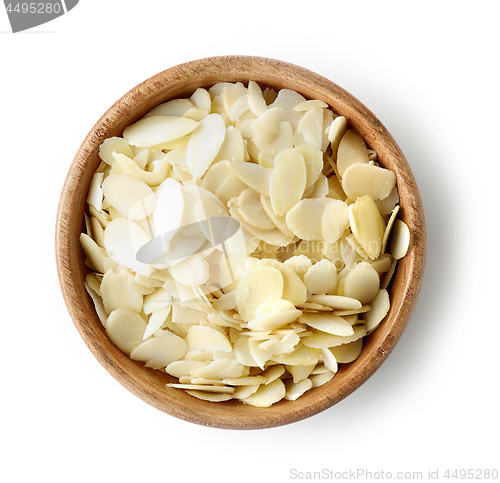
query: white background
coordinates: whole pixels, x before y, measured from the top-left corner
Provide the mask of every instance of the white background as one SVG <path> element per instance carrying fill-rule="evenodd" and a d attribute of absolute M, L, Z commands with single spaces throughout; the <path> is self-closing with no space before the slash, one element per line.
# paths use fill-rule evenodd
<path fill-rule="evenodd" d="M 203 2 L 84 0 L 65 16 L 23 33 L 11 34 L 6 12 L 0 4 L 1 262 L 1 327 L 0 480 L 7 482 L 118 482 L 225 481 L 279 483 L 312 476 L 305 472 L 367 470 L 380 480 L 382 472 L 422 472 L 424 482 L 430 470 L 439 470 L 440 482 L 446 469 L 500 469 L 499 450 L 498 250 L 500 133 L 498 74 L 499 42 L 496 1 L 457 2 L 433 0 L 416 2 L 386 1 L 221 1 Z M 334 407 L 310 419 L 281 428 L 244 432 L 204 428 L 178 420 L 155 410 L 125 390 L 97 362 L 78 335 L 67 312 L 58 285 L 54 252 L 55 215 L 59 196 L 70 162 L 90 128 L 112 103 L 137 84 L 160 71 L 189 60 L 221 54 L 261 55 L 298 64 L 333 80 L 367 105 L 396 138 L 415 174 L 424 203 L 428 233 L 428 256 L 424 283 L 417 308 L 400 343 L 376 374 L 352 395 Z"/>

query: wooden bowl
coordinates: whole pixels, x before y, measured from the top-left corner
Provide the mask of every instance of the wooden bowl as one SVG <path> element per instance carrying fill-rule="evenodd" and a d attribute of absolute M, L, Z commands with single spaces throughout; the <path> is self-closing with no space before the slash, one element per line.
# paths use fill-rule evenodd
<path fill-rule="evenodd" d="M 154 76 L 134 88 L 115 103 L 100 119 L 84 140 L 71 165 L 63 188 L 58 210 L 56 232 L 56 252 L 58 272 L 63 295 L 70 314 L 80 334 L 93 354 L 112 376 L 135 395 L 159 410 L 183 420 L 206 426 L 229 429 L 258 429 L 280 426 L 310 417 L 336 404 L 355 390 L 372 375 L 387 357 L 400 338 L 408 323 L 416 303 L 423 277 L 426 244 L 423 208 L 415 179 L 403 154 L 393 138 L 374 114 L 350 94 L 329 80 L 301 67 L 271 59 L 243 56 L 224 56 L 193 61 L 169 69 Z M 84 255 L 79 242 L 79 235 L 84 229 L 85 202 L 91 178 L 100 161 L 98 154 L 99 145 L 108 137 L 121 135 L 124 128 L 140 118 L 155 106 L 170 99 L 190 96 L 197 87 L 209 87 L 218 82 L 248 82 L 250 79 L 277 89 L 288 88 L 299 92 L 307 98 L 323 100 L 337 113 L 346 117 L 348 123 L 362 135 L 369 147 L 377 152 L 380 164 L 396 173 L 400 202 L 400 218 L 410 227 L 411 243 L 408 253 L 399 263 L 390 289 L 391 309 L 377 330 L 367 337 L 362 353 L 355 362 L 341 365 L 337 374 L 330 382 L 307 392 L 296 401 L 283 400 L 269 408 L 258 408 L 235 401 L 213 403 L 197 399 L 180 390 L 165 387 L 165 383 L 176 381 L 165 373 L 146 368 L 123 353 L 111 342 L 97 316 L 92 302 L 84 288 L 84 279 L 88 270 L 84 263 Z"/>

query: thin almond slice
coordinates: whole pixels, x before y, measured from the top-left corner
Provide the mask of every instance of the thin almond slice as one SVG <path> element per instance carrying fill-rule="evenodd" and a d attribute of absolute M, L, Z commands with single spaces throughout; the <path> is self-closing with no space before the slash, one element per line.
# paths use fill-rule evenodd
<path fill-rule="evenodd" d="M 236 290 L 232 291 L 224 294 L 216 301 L 212 304 L 215 309 L 221 311 L 231 310 L 237 308 Z"/>
<path fill-rule="evenodd" d="M 308 366 L 317 363 L 321 356 L 321 352 L 315 348 L 307 347 L 303 342 L 309 338 L 305 337 L 297 344 L 292 352 L 284 354 L 280 354 L 276 356 L 273 356 L 273 360 L 280 363 L 293 366 Z"/>
<path fill-rule="evenodd" d="M 246 386 L 251 385 L 251 386 L 266 383 L 266 378 L 262 376 L 256 375 L 258 376 L 250 376 L 234 378 L 226 378 L 222 380 L 223 383 L 232 386 Z"/>
<path fill-rule="evenodd" d="M 231 400 L 233 397 L 233 395 L 229 393 L 228 394 L 220 393 L 211 393 L 207 391 L 193 390 L 185 390 L 190 395 L 199 399 L 212 402 L 223 402 Z"/>
<path fill-rule="evenodd" d="M 347 274 L 344 284 L 344 295 L 358 300 L 363 304 L 369 303 L 377 294 L 379 290 L 380 284 L 379 276 L 375 269 L 367 262 L 362 262 Z"/>
<path fill-rule="evenodd" d="M 253 330 L 259 331 L 263 331 L 272 330 L 281 327 L 285 326 L 290 323 L 296 320 L 302 313 L 301 311 L 294 308 L 286 310 L 280 310 L 273 313 L 263 315 L 259 316 L 252 320 L 248 322 L 248 327 Z"/>
<path fill-rule="evenodd" d="M 354 298 L 344 296 L 334 295 L 311 295 L 308 300 L 309 302 L 322 304 L 332 308 L 332 309 L 345 310 L 354 310 L 361 309 L 362 303 L 358 300 Z"/>
<path fill-rule="evenodd" d="M 322 235 L 323 239 L 330 243 L 334 243 L 339 240 L 349 225 L 349 207 L 345 202 L 338 200 L 332 200 L 326 205 L 322 216 L 321 223 Z"/>
<path fill-rule="evenodd" d="M 102 188 L 106 200 L 118 211 L 120 215 L 133 220 L 142 220 L 151 214 L 155 206 L 156 200 L 155 195 L 151 189 L 145 182 L 126 174 L 116 174 L 106 177 L 103 183 Z"/>
<path fill-rule="evenodd" d="M 323 332 L 314 332 L 312 335 L 302 338 L 302 344 L 307 347 L 319 349 L 335 347 L 339 345 L 350 343 L 365 336 L 367 331 L 365 326 L 360 325 L 354 327 L 354 334 L 349 336 L 339 336 L 330 334 Z"/>
<path fill-rule="evenodd" d="M 113 155 L 114 152 L 123 154 L 129 158 L 133 158 L 134 156 L 132 149 L 128 143 L 124 138 L 118 137 L 112 137 L 104 140 L 99 149 L 99 157 L 107 164 L 111 166 L 114 163 L 115 159 Z"/>
<path fill-rule="evenodd" d="M 301 154 L 305 162 L 306 168 L 306 188 L 313 186 L 320 174 L 323 168 L 323 154 L 321 150 L 317 148 L 314 144 L 306 143 L 307 144 L 302 144 L 294 148 L 297 152 Z"/>
<path fill-rule="evenodd" d="M 84 251 L 86 258 L 85 262 L 88 267 L 96 271 L 101 273 L 105 273 L 105 260 L 107 256 L 106 252 L 103 248 L 99 247 L 97 243 L 90 237 L 86 234 L 82 233 L 79 238 L 81 246 Z"/>
<path fill-rule="evenodd" d="M 173 383 L 165 385 L 168 387 L 182 389 L 193 391 L 201 391 L 209 393 L 214 393 L 233 394 L 235 390 L 232 387 L 215 385 L 203 384 L 186 384 Z"/>
<path fill-rule="evenodd" d="M 193 107 L 193 102 L 187 99 L 174 99 L 163 103 L 154 108 L 143 117 L 158 116 L 174 116 L 179 117 L 183 116 L 185 112 Z"/>
<path fill-rule="evenodd" d="M 115 161 L 111 170 L 111 174 L 128 174 L 146 183 L 150 186 L 157 186 L 165 180 L 169 174 L 171 165 L 165 160 L 166 155 L 162 155 L 162 158 L 153 161 L 147 170 L 143 170 L 134 160 L 121 153 L 114 152 L 113 155 Z"/>
<path fill-rule="evenodd" d="M 294 148 L 294 136 L 292 127 L 290 122 L 286 121 L 280 121 L 278 125 L 278 135 L 272 142 L 262 142 L 255 138 L 251 138 L 256 149 L 262 153 L 262 155 L 268 159 L 273 160 L 281 151 Z M 251 141 L 248 145 L 250 155 L 252 154 L 251 149 Z"/>
<path fill-rule="evenodd" d="M 380 256 L 385 228 L 384 222 L 373 199 L 365 195 L 349 206 L 349 219 L 352 232 L 357 241 L 359 242 L 370 259 L 374 260 Z"/>
<path fill-rule="evenodd" d="M 389 310 L 390 306 L 389 293 L 384 289 L 380 289 L 374 299 L 370 303 L 371 310 L 363 315 L 363 319 L 366 325 L 367 331 L 372 331 L 377 327 L 387 314 Z"/>
<path fill-rule="evenodd" d="M 265 369 L 261 374 L 266 379 L 265 383 L 266 385 L 281 377 L 285 372 L 285 367 L 282 365 L 273 365 Z"/>
<path fill-rule="evenodd" d="M 307 314 L 303 314 L 299 317 L 299 321 L 308 325 L 320 331 L 339 336 L 349 336 L 354 334 L 354 331 L 350 324 L 341 317 L 333 315 Z"/>
<path fill-rule="evenodd" d="M 279 401 L 285 397 L 286 391 L 284 383 L 280 379 L 276 379 L 276 380 L 267 385 L 261 385 L 257 391 L 253 394 L 241 400 L 246 404 L 258 407 L 269 407 L 273 404 Z"/>
<path fill-rule="evenodd" d="M 247 97 L 248 105 L 250 109 L 256 116 L 261 116 L 268 108 L 268 107 L 263 96 L 262 90 L 258 84 L 254 81 L 249 81 L 248 86 L 248 92 Z"/>
<path fill-rule="evenodd" d="M 295 110 L 295 107 L 306 100 L 302 95 L 295 91 L 288 89 L 281 89 L 273 103 L 268 107 L 270 108 L 279 107 L 281 111 L 282 120 L 290 122 L 291 128 L 295 131 L 301 118 L 302 112 Z"/>
<path fill-rule="evenodd" d="M 108 270 L 103 277 L 100 288 L 101 294 L 106 312 L 108 315 L 115 310 L 120 308 L 124 308 L 136 313 L 138 313 L 142 310 L 143 302 L 143 296 L 131 287 L 132 277 L 124 271 L 120 271 L 116 273 L 112 270 Z"/>
<path fill-rule="evenodd" d="M 332 292 L 337 284 L 337 270 L 334 264 L 329 259 L 324 259 L 319 262 L 314 264 L 304 275 L 304 283 L 308 290 L 311 294 L 323 295 Z"/>
<path fill-rule="evenodd" d="M 355 341 L 345 344 L 330 348 L 338 363 L 348 363 L 353 361 L 357 359 L 361 353 L 363 345 L 363 340 L 364 339 L 360 338 Z"/>
<path fill-rule="evenodd" d="M 238 129 L 233 126 L 228 126 L 226 129 L 226 133 L 221 147 L 216 157 L 215 158 L 215 162 L 226 160 L 228 161 L 243 160 L 245 159 L 245 145 L 242 134 Z M 219 182 L 220 185 L 220 179 Z"/>
<path fill-rule="evenodd" d="M 315 388 L 323 385 L 330 381 L 333 377 L 334 377 L 335 373 L 331 371 L 330 371 L 320 374 L 312 375 L 311 374 L 310 379 L 312 383 L 312 387 Z"/>
<path fill-rule="evenodd" d="M 245 366 L 244 366 L 236 360 L 228 359 L 218 359 L 208 364 L 191 370 L 190 374 L 192 378 L 217 379 L 234 378 L 238 378 L 246 375 Z"/>
<path fill-rule="evenodd" d="M 336 163 L 339 175 L 343 178 L 348 167 L 354 164 L 364 164 L 368 165 L 368 157 L 366 145 L 361 135 L 354 130 L 347 130 L 340 141 L 337 152 L 337 156 Z"/>
<path fill-rule="evenodd" d="M 398 260 L 404 257 L 408 251 L 411 239 L 410 231 L 407 225 L 403 221 L 398 219 L 394 223 L 389 243 L 389 250 L 394 259 Z"/>
<path fill-rule="evenodd" d="M 110 222 L 106 228 L 104 234 L 104 242 L 107 253 L 111 256 L 116 257 L 116 261 L 122 265 L 144 276 L 150 276 L 153 270 L 151 266 L 137 260 L 137 253 L 140 248 L 150 241 L 150 237 L 141 227 L 137 222 L 129 219 L 120 217 Z"/>
<path fill-rule="evenodd" d="M 198 179 L 203 176 L 217 155 L 223 143 L 226 132 L 226 127 L 223 119 L 217 114 L 210 114 L 202 120 L 191 135 L 187 148 L 186 158 L 187 164 L 194 179 Z"/>
<path fill-rule="evenodd" d="M 204 361 L 188 360 L 180 360 L 178 361 L 174 361 L 167 365 L 165 369 L 167 373 L 175 377 L 179 378 L 185 376 L 189 376 L 191 371 L 192 370 L 197 368 L 202 367 L 209 363 Z"/>
<path fill-rule="evenodd" d="M 210 111 L 211 107 L 211 98 L 209 93 L 206 89 L 202 88 L 197 88 L 190 98 L 189 100 L 194 103 L 196 107 L 209 111 Z"/>
<path fill-rule="evenodd" d="M 157 369 L 166 367 L 172 362 L 180 359 L 185 354 L 187 347 L 186 343 L 184 339 L 170 332 L 166 332 L 162 337 L 157 337 L 151 338 L 143 342 L 131 351 L 130 356 L 132 359 L 141 361 L 147 363 L 149 367 Z"/>
<path fill-rule="evenodd" d="M 280 108 L 273 108 L 271 109 L 267 109 L 256 119 L 252 122 L 252 128 L 256 141 L 263 143 L 269 143 L 273 141 L 278 137 L 279 134 Z"/>
<path fill-rule="evenodd" d="M 269 187 L 271 175 L 273 168 L 265 168 L 255 163 L 240 161 L 233 161 L 228 165 L 233 172 L 241 181 L 254 190 L 263 195 L 269 197 L 270 195 Z"/>
<path fill-rule="evenodd" d="M 323 360 L 325 365 L 328 369 L 334 373 L 338 372 L 338 362 L 335 357 L 335 355 L 333 354 L 331 349 L 327 348 L 323 348 L 322 350 L 323 354 Z"/>
<path fill-rule="evenodd" d="M 87 292 L 90 296 L 94 304 L 97 315 L 99 319 L 103 326 L 107 325 L 106 324 L 107 316 L 102 299 L 97 292 L 96 293 L 85 280 L 84 285 Z"/>
<path fill-rule="evenodd" d="M 375 200 L 376 203 L 382 216 L 388 215 L 392 213 L 392 212 L 396 207 L 399 202 L 399 196 L 397 186 L 394 187 L 390 194 L 385 198 L 381 200 Z"/>
<path fill-rule="evenodd" d="M 293 380 L 289 380 L 285 381 L 285 386 L 286 390 L 285 399 L 295 401 L 308 390 L 312 388 L 312 381 L 308 378 L 307 378 L 297 383 L 293 382 Z"/>
<path fill-rule="evenodd" d="M 174 116 L 151 115 L 150 117 L 146 117 L 127 127 L 123 133 L 123 138 L 131 145 L 141 147 L 151 147 L 177 139 L 194 131 L 199 123 L 191 119 Z"/>
<path fill-rule="evenodd" d="M 294 348 L 300 341 L 300 337 L 296 334 L 291 333 L 286 335 L 280 339 L 272 339 L 261 343 L 259 346 L 260 349 L 271 353 L 272 354 L 280 354 L 292 352 Z"/>
<path fill-rule="evenodd" d="M 320 100 L 306 100 L 296 105 L 294 108 L 295 111 L 306 111 L 315 108 L 327 108 L 328 104 Z"/>
<path fill-rule="evenodd" d="M 294 383 L 298 383 L 304 380 L 309 377 L 317 365 L 316 362 L 312 364 L 304 365 L 287 365 L 285 366 L 288 372 L 292 375 L 292 379 Z"/>
<path fill-rule="evenodd" d="M 143 341 L 152 335 L 159 329 L 164 325 L 171 311 L 171 306 L 167 306 L 166 308 L 160 309 L 152 313 L 149 319 L 147 327 L 143 337 Z"/>
<path fill-rule="evenodd" d="M 146 329 L 147 324 L 142 316 L 123 308 L 111 312 L 106 321 L 106 332 L 114 344 L 124 353 L 129 354 L 143 342 L 143 335 Z"/>
<path fill-rule="evenodd" d="M 347 130 L 347 122 L 344 116 L 339 116 L 333 120 L 328 133 L 328 139 L 331 144 L 332 156 L 331 158 L 333 162 L 337 162 L 337 154 L 339 145 L 342 138 Z"/>
<path fill-rule="evenodd" d="M 103 190 L 101 186 L 103 182 L 104 173 L 95 173 L 92 178 L 89 189 L 89 192 L 87 197 L 86 202 L 93 205 L 97 210 L 102 210 L 103 194 Z"/>
<path fill-rule="evenodd" d="M 250 188 L 248 188 L 241 193 L 238 198 L 238 209 L 241 215 L 245 220 L 246 222 L 260 230 L 269 230 L 276 229 L 276 226 L 267 214 L 262 205 L 260 200 L 262 196 Z"/>
<path fill-rule="evenodd" d="M 294 270 L 285 266 L 281 266 L 279 269 L 283 277 L 284 286 L 283 287 L 283 292 L 282 299 L 289 301 L 294 305 L 299 305 L 307 300 L 307 289 L 304 283 Z"/>
<path fill-rule="evenodd" d="M 381 253 L 385 253 L 390 236 L 392 228 L 397 217 L 400 208 L 398 204 L 392 212 L 386 225 L 383 237 L 381 249 Z"/>
<path fill-rule="evenodd" d="M 273 209 L 270 198 L 265 196 L 261 194 L 260 199 L 262 206 L 266 213 L 273 222 L 278 229 L 288 237 L 291 239 L 295 236 L 286 223 L 286 219 L 285 215 L 276 215 Z"/>
<path fill-rule="evenodd" d="M 297 132 L 303 135 L 305 142 L 311 144 L 321 150 L 323 142 L 323 113 L 324 109 L 319 107 L 314 107 L 304 112 L 297 126 Z"/>
<path fill-rule="evenodd" d="M 326 207 L 333 200 L 325 198 L 316 198 L 312 199 L 304 199 L 298 202 L 286 215 L 286 221 L 287 225 L 297 237 L 307 241 L 315 241 L 323 239 L 321 220 Z"/>
<path fill-rule="evenodd" d="M 189 347 L 211 350 L 220 350 L 226 352 L 230 352 L 233 350 L 231 344 L 225 335 L 211 327 L 198 325 L 192 325 L 189 329 L 186 339 L 186 341 Z"/>
<path fill-rule="evenodd" d="M 352 200 L 367 195 L 376 200 L 382 200 L 389 196 L 394 188 L 396 181 L 396 177 L 394 173 L 387 169 L 373 165 L 356 163 L 348 167 L 343 174 L 342 183 L 342 187 L 347 196 Z"/>
<path fill-rule="evenodd" d="M 284 215 L 300 201 L 304 192 L 306 181 L 306 168 L 304 159 L 300 153 L 293 149 L 288 149 L 280 152 L 276 157 L 274 161 L 275 167 L 270 177 L 270 198 L 274 213 L 277 215 Z"/>

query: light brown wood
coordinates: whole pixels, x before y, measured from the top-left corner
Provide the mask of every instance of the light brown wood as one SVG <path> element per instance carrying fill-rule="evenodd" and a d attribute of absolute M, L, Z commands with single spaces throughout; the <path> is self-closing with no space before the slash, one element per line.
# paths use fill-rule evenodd
<path fill-rule="evenodd" d="M 61 288 L 71 318 L 89 349 L 110 374 L 135 395 L 159 410 L 181 419 L 205 426 L 230 429 L 259 429 L 284 425 L 310 417 L 336 404 L 354 391 L 375 372 L 393 349 L 407 326 L 417 301 L 423 277 L 426 247 L 425 221 L 421 200 L 413 174 L 402 152 L 391 135 L 373 113 L 346 91 L 327 79 L 303 68 L 276 60 L 245 56 L 226 56 L 197 60 L 174 67 L 156 75 L 137 86 L 115 103 L 100 119 L 84 140 L 71 165 L 62 192 L 57 216 L 56 237 L 56 257 Z M 79 235 L 84 228 L 85 200 L 92 175 L 99 164 L 98 149 L 104 138 L 120 135 L 125 127 L 138 119 L 155 106 L 170 99 L 189 96 L 198 87 L 208 87 L 222 81 L 247 83 L 250 79 L 276 89 L 287 88 L 295 90 L 308 98 L 324 100 L 337 113 L 346 117 L 348 123 L 362 135 L 370 148 L 377 152 L 380 164 L 395 172 L 400 196 L 400 216 L 410 228 L 411 244 L 408 254 L 400 261 L 390 289 L 391 310 L 378 329 L 367 338 L 361 356 L 353 363 L 341 365 L 338 373 L 329 383 L 309 391 L 296 401 L 282 401 L 266 409 L 257 408 L 234 401 L 215 403 L 199 400 L 180 390 L 165 387 L 165 383 L 175 381 L 170 376 L 147 368 L 125 355 L 110 342 L 95 312 L 93 304 L 83 285 L 87 270 L 79 241 Z"/>

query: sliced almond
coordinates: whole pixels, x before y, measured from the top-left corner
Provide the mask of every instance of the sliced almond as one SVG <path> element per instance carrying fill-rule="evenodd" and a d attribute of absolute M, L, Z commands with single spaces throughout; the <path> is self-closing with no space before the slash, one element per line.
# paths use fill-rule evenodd
<path fill-rule="evenodd" d="M 389 196 L 395 186 L 396 180 L 395 174 L 391 171 L 387 169 L 373 165 L 356 163 L 348 167 L 344 172 L 342 180 L 342 187 L 347 196 L 352 200 L 367 195 L 376 200 L 382 200 Z"/>
<path fill-rule="evenodd" d="M 192 325 L 189 329 L 186 339 L 186 341 L 189 347 L 211 350 L 221 350 L 227 352 L 232 352 L 232 346 L 227 337 L 220 332 L 210 327 L 198 325 Z"/>
<path fill-rule="evenodd" d="M 114 344 L 124 353 L 129 354 L 143 342 L 143 335 L 146 328 L 146 322 L 142 316 L 126 309 L 120 308 L 110 313 L 106 322 L 106 332 Z"/>
<path fill-rule="evenodd" d="M 354 164 L 364 164 L 368 165 L 368 157 L 366 145 L 361 135 L 354 130 L 351 129 L 346 131 L 340 141 L 338 146 L 336 163 L 339 175 L 343 178 L 348 167 Z"/>
<path fill-rule="evenodd" d="M 258 407 L 269 407 L 273 404 L 279 401 L 285 397 L 286 391 L 284 383 L 280 379 L 276 379 L 276 380 L 267 385 L 261 385 L 257 391 L 253 394 L 241 400 L 246 404 Z"/>
<path fill-rule="evenodd" d="M 255 163 L 240 161 L 233 161 L 228 165 L 233 172 L 241 181 L 254 190 L 263 195 L 269 197 L 270 195 L 269 186 L 272 170 L 271 168 L 265 168 Z"/>
<path fill-rule="evenodd" d="M 339 336 L 349 336 L 354 334 L 354 331 L 350 324 L 341 317 L 327 314 L 323 315 L 317 314 L 303 314 L 299 317 L 299 321 L 308 325 L 320 331 Z"/>
<path fill-rule="evenodd" d="M 324 259 L 316 263 L 304 274 L 304 283 L 310 293 L 315 294 L 322 295 L 330 293 L 335 287 L 337 283 L 337 270 L 334 264 L 329 259 Z"/>
<path fill-rule="evenodd" d="M 380 281 L 379 276 L 375 269 L 367 262 L 362 262 L 349 272 L 345 279 L 344 286 L 344 295 L 358 300 L 363 304 L 368 304 L 377 295 L 380 285 Z"/>
<path fill-rule="evenodd" d="M 410 244 L 411 238 L 410 231 L 407 225 L 401 220 L 396 220 L 393 226 L 391 235 L 389 243 L 389 250 L 391 254 L 395 260 L 399 260 L 405 256 L 408 250 Z"/>

